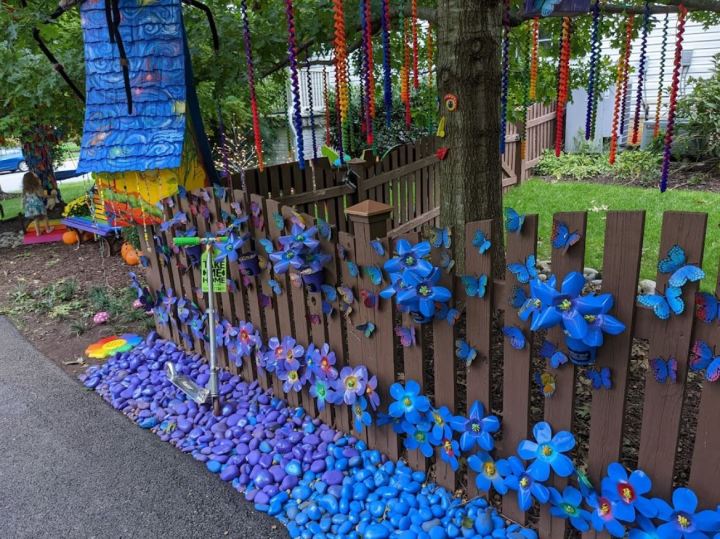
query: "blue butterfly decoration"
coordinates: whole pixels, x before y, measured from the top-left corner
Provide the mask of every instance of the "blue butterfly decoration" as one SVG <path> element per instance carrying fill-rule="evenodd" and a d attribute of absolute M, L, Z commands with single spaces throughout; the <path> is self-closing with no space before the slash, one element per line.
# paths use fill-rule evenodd
<path fill-rule="evenodd" d="M 273 293 L 278 296 L 282 294 L 282 289 L 280 285 L 277 280 L 271 279 L 267 281 Z"/>
<path fill-rule="evenodd" d="M 483 254 L 489 250 L 491 246 L 491 243 L 489 239 L 487 239 L 483 231 L 478 229 L 476 231 L 472 240 L 472 245 L 477 248 L 480 254 Z"/>
<path fill-rule="evenodd" d="M 213 188 L 215 197 L 219 199 L 224 200 L 227 192 L 226 188 L 214 184 Z"/>
<path fill-rule="evenodd" d="M 475 297 L 482 298 L 485 296 L 487 288 L 488 278 L 486 274 L 482 274 L 477 278 L 471 275 L 465 275 L 461 276 L 461 281 L 465 289 L 465 291 L 468 297 Z"/>
<path fill-rule="evenodd" d="M 434 319 L 437 320 L 445 320 L 450 326 L 454 326 L 458 320 L 460 316 L 460 311 L 455 308 L 450 308 L 447 304 L 443 303 L 444 304 L 437 304 L 436 303 L 437 307 Z"/>
<path fill-rule="evenodd" d="M 675 358 L 664 359 L 660 357 L 650 359 L 650 364 L 656 381 L 662 384 L 669 380 L 672 384 L 677 381 L 677 362 Z"/>
<path fill-rule="evenodd" d="M 557 369 L 568 362 L 568 356 L 563 352 L 553 343 L 547 340 L 546 339 L 543 343 L 539 352 L 540 356 L 547 360 L 553 369 Z"/>
<path fill-rule="evenodd" d="M 317 218 L 316 224 L 318 231 L 318 235 L 325 240 L 330 241 L 332 237 L 332 228 L 330 224 L 322 218 Z"/>
<path fill-rule="evenodd" d="M 350 276 L 354 278 L 357 278 L 359 274 L 359 269 L 356 263 L 352 261 L 348 260 L 346 262 Z"/>
<path fill-rule="evenodd" d="M 375 240 L 370 241 L 370 244 L 373 249 L 378 256 L 383 257 L 385 256 L 385 249 L 382 243 L 379 239 L 375 239 Z"/>
<path fill-rule="evenodd" d="M 687 258 L 684 249 L 677 244 L 674 244 L 669 250 L 666 258 L 660 260 L 657 267 L 659 272 L 666 274 L 674 272 L 686 264 Z"/>
<path fill-rule="evenodd" d="M 572 246 L 576 244 L 582 237 L 578 231 L 571 232 L 566 224 L 558 221 L 554 221 L 551 239 L 553 248 L 558 249 L 562 249 L 565 253 Z"/>
<path fill-rule="evenodd" d="M 376 325 L 372 322 L 367 322 L 356 326 L 356 330 L 362 331 L 366 338 L 370 338 L 376 330 Z"/>
<path fill-rule="evenodd" d="M 557 5 L 561 3 L 561 0 L 534 0 L 533 6 L 535 11 L 539 11 L 544 18 L 551 15 Z"/>
<path fill-rule="evenodd" d="M 326 301 L 331 302 L 335 301 L 337 298 L 337 293 L 336 288 L 332 286 L 327 284 L 321 284 L 320 288 L 322 293 L 325 297 Z"/>
<path fill-rule="evenodd" d="M 476 349 L 468 344 L 464 339 L 459 339 L 455 341 L 456 349 L 456 357 L 467 365 L 471 365 L 473 361 L 477 356 L 478 353 Z"/>
<path fill-rule="evenodd" d="M 520 309 L 526 302 L 529 299 L 526 291 L 524 287 L 515 285 L 512 289 L 508 301 L 511 306 L 516 309 Z"/>
<path fill-rule="evenodd" d="M 536 263 L 536 259 L 534 254 L 529 254 L 523 263 L 511 263 L 507 265 L 508 270 L 514 274 L 519 283 L 526 284 L 531 280 L 537 277 L 538 275 L 535 265 Z"/>
<path fill-rule="evenodd" d="M 281 213 L 275 211 L 272 215 L 273 220 L 276 227 L 277 228 L 281 230 L 284 229 L 285 223 L 284 218 Z"/>
<path fill-rule="evenodd" d="M 263 248 L 267 254 L 272 254 L 274 251 L 274 246 L 271 240 L 270 240 L 266 238 L 260 238 L 262 239 L 258 239 L 258 241 Z"/>
<path fill-rule="evenodd" d="M 526 339 L 524 334 L 521 329 L 515 326 L 504 326 L 502 331 L 505 336 L 509 339 L 510 344 L 513 348 L 517 350 L 521 350 L 525 348 L 526 344 Z"/>
<path fill-rule="evenodd" d="M 334 313 L 334 307 L 327 301 L 323 300 L 321 306 L 323 314 L 327 316 L 332 316 Z"/>
<path fill-rule="evenodd" d="M 590 368 L 585 371 L 585 376 L 591 382 L 593 389 L 612 389 L 612 384 L 611 371 L 607 366 L 600 369 L 596 368 Z"/>
<path fill-rule="evenodd" d="M 525 215 L 520 214 L 513 209 L 509 207 L 505 209 L 505 227 L 508 232 L 520 233 L 522 229 L 525 219 Z"/>
<path fill-rule="evenodd" d="M 704 271 L 700 268 L 694 265 L 685 265 L 674 272 L 671 276 L 668 281 L 669 286 L 674 287 L 681 287 L 690 282 L 697 282 L 701 280 L 705 277 Z"/>
<path fill-rule="evenodd" d="M 383 276 L 382 272 L 379 267 L 375 266 L 365 266 L 364 269 L 366 274 L 374 286 L 379 286 L 383 281 Z"/>
<path fill-rule="evenodd" d="M 703 292 L 696 294 L 695 303 L 697 308 L 696 313 L 696 318 L 705 322 L 710 323 L 717 319 L 720 312 L 720 300 L 712 294 Z"/>
<path fill-rule="evenodd" d="M 443 247 L 447 249 L 451 246 L 450 229 L 447 227 L 441 228 L 435 227 L 431 227 L 428 231 L 428 238 L 433 248 L 439 248 Z"/>
<path fill-rule="evenodd" d="M 710 382 L 717 382 L 720 378 L 720 356 L 715 356 L 714 352 L 707 343 L 701 340 L 697 340 L 694 344 L 691 353 L 689 364 L 691 370 L 696 372 L 704 370 L 706 379 Z"/>
<path fill-rule="evenodd" d="M 652 308 L 655 315 L 662 320 L 667 320 L 672 312 L 676 315 L 682 314 L 685 309 L 685 304 L 682 295 L 682 288 L 670 286 L 666 288 L 665 294 L 641 295 L 636 296 L 638 302 L 642 307 Z"/>
<path fill-rule="evenodd" d="M 440 261 L 440 266 L 446 273 L 450 273 L 452 269 L 455 265 L 455 260 L 451 258 L 450 252 L 447 250 L 442 250 L 440 256 L 441 256 Z"/>

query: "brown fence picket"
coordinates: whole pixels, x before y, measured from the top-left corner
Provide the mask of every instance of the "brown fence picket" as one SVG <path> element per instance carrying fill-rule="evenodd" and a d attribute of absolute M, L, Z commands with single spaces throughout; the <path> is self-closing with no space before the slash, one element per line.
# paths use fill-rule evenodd
<path fill-rule="evenodd" d="M 204 312 L 205 308 L 205 299 L 204 295 L 197 292 L 201 289 L 199 261 L 197 265 L 192 265 L 190 258 L 185 252 L 184 254 L 187 267 L 184 277 L 186 279 L 184 288 L 187 299 L 197 305 L 198 309 Z M 182 211 L 186 214 L 188 222 L 188 226 L 193 226 L 197 231 L 197 220 L 196 216 L 191 210 L 190 195 L 178 197 L 177 201 Z M 199 354 L 204 354 L 205 350 L 205 342 L 201 339 L 195 338 L 191 333 L 194 343 L 194 351 Z"/>
<path fill-rule="evenodd" d="M 673 356 L 677 361 L 677 383 L 658 383 L 649 368 L 646 378 L 638 467 L 653 478 L 653 494 L 669 499 L 672 488 L 673 468 L 677 446 L 691 337 L 694 318 L 693 308 L 695 293 L 698 287 L 696 283 L 688 283 L 682 288 L 686 309 L 680 316 L 672 316 L 666 321 L 657 320 L 650 335 L 649 359 L 660 357 L 667 359 Z M 683 248 L 689 261 L 699 265 L 702 261 L 707 215 L 703 213 L 665 212 L 663 222 L 659 259 L 666 257 L 669 249 L 676 243 Z M 664 291 L 669 275 L 658 272 L 656 280 L 658 291 Z"/>
<path fill-rule="evenodd" d="M 569 362 L 554 372 L 556 383 L 556 392 L 552 397 L 545 400 L 544 418 L 550 425 L 555 433 L 562 430 L 571 431 L 574 413 L 576 378 L 576 370 L 573 363 Z M 587 212 L 566 212 L 554 214 L 553 228 L 563 223 L 567 226 L 570 233 L 577 232 L 581 235 L 579 241 L 565 252 L 561 249 L 552 249 L 552 273 L 557 277 L 557 287 L 561 287 L 563 280 L 568 273 L 575 271 L 584 272 L 585 239 L 587 218 Z M 542 507 L 539 525 L 539 530 L 542 537 L 561 539 L 565 533 L 567 521 L 562 519 L 552 518 L 547 507 Z M 564 332 L 559 326 L 548 330 L 548 339 L 556 344 L 560 345 L 564 340 Z M 567 480 L 553 475 L 551 482 L 559 489 L 567 484 Z"/>

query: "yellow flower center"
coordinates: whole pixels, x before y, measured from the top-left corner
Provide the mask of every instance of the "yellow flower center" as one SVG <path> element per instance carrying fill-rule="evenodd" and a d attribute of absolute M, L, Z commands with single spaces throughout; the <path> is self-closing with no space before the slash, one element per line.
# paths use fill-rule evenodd
<path fill-rule="evenodd" d="M 443 448 L 446 454 L 453 456 L 454 454 L 454 450 L 453 452 L 451 441 L 446 439 L 443 443 Z"/>
<path fill-rule="evenodd" d="M 609 514 L 611 510 L 611 508 L 610 504 L 607 500 L 603 499 L 602 499 L 599 504 L 598 511 L 601 516 L 605 516 Z"/>
<path fill-rule="evenodd" d="M 565 311 L 571 308 L 572 304 L 571 303 L 568 299 L 564 299 L 558 306 L 559 310 Z"/>
<path fill-rule="evenodd" d="M 574 506 L 570 504 L 563 504 L 563 509 L 568 515 L 573 516 L 577 513 L 577 508 Z"/>
<path fill-rule="evenodd" d="M 529 478 L 526 476 L 522 476 L 522 477 L 519 482 L 521 488 L 526 488 L 529 486 L 530 482 Z"/>
<path fill-rule="evenodd" d="M 298 375 L 297 371 L 289 371 L 288 374 L 288 379 L 293 382 L 297 380 L 298 379 Z"/>
<path fill-rule="evenodd" d="M 594 315 L 585 315 L 584 318 L 588 323 L 594 323 L 597 317 Z"/>
<path fill-rule="evenodd" d="M 492 462 L 486 462 L 483 467 L 485 475 L 488 476 L 494 476 L 496 473 L 496 467 L 494 463 Z"/>
<path fill-rule="evenodd" d="M 357 379 L 353 376 L 348 376 L 350 377 L 347 377 L 345 382 L 346 388 L 350 389 L 354 389 L 357 383 Z"/>
<path fill-rule="evenodd" d="M 409 407 L 412 406 L 412 401 L 409 397 L 405 397 L 403 401 L 403 403 L 405 407 Z"/>
<path fill-rule="evenodd" d="M 677 517 L 677 522 L 680 527 L 684 529 L 690 527 L 691 523 L 690 519 L 685 515 L 683 514 L 678 514 Z"/>
<path fill-rule="evenodd" d="M 547 457 L 551 456 L 553 453 L 553 449 L 548 445 L 544 445 L 542 451 L 543 455 Z"/>

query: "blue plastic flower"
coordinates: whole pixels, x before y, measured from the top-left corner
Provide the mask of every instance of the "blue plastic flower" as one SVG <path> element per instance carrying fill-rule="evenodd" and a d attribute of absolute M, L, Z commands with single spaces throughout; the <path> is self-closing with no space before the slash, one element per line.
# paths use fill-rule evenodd
<path fill-rule="evenodd" d="M 287 272 L 291 266 L 295 268 L 301 267 L 303 264 L 303 260 L 296 251 L 289 249 L 284 249 L 286 250 L 274 252 L 269 255 L 271 260 L 273 263 L 273 271 L 277 274 L 283 274 Z"/>
<path fill-rule="evenodd" d="M 334 394 L 332 402 L 338 404 L 343 402 L 347 405 L 352 406 L 358 397 L 362 396 L 365 390 L 366 382 L 366 370 L 362 367 L 354 367 L 343 367 L 338 378 L 335 382 L 334 389 Z"/>
<path fill-rule="evenodd" d="M 448 463 L 453 471 L 457 470 L 459 465 L 458 458 L 460 452 L 459 443 L 455 440 L 450 438 L 446 438 L 440 441 L 440 457 L 444 462 Z"/>
<path fill-rule="evenodd" d="M 503 478 L 498 471 L 495 461 L 488 453 L 482 451 L 469 457 L 467 460 L 469 467 L 477 473 L 476 480 L 476 485 L 478 489 L 484 492 L 488 492 L 492 486 L 499 494 L 503 495 L 507 493 L 508 488 Z"/>
<path fill-rule="evenodd" d="M 155 307 L 153 311 L 158 323 L 162 325 L 167 325 L 169 322 L 169 315 L 168 308 L 164 304 L 160 304 Z"/>
<path fill-rule="evenodd" d="M 241 236 L 237 236 L 232 232 L 228 237 L 226 241 L 222 242 L 215 242 L 215 248 L 218 252 L 215 258 L 216 263 L 227 259 L 228 261 L 237 262 L 238 258 L 238 250 L 241 249 L 245 241 L 245 237 Z"/>
<path fill-rule="evenodd" d="M 492 415 L 485 416 L 484 405 L 479 401 L 475 401 L 471 407 L 469 416 L 465 422 L 463 432 L 460 438 L 460 446 L 463 452 L 471 451 L 476 445 L 486 451 L 491 451 L 494 447 L 494 440 L 491 435 L 499 430 L 500 426 L 499 420 L 496 416 Z"/>
<path fill-rule="evenodd" d="M 377 391 L 377 385 L 378 383 L 377 376 L 373 375 L 373 376 L 367 379 L 365 390 L 365 395 L 369 402 L 373 410 L 377 410 L 380 404 L 380 397 Z"/>
<path fill-rule="evenodd" d="M 400 418 L 393 417 L 389 414 L 381 412 L 377 414 L 376 419 L 376 426 L 381 427 L 386 425 L 390 425 L 396 434 L 404 434 L 406 429 L 404 429 L 403 425 L 404 421 Z"/>
<path fill-rule="evenodd" d="M 164 295 L 162 297 L 162 303 L 169 311 L 177 301 L 177 297 L 173 292 L 172 288 L 168 288 Z"/>
<path fill-rule="evenodd" d="M 390 395 L 396 400 L 389 405 L 389 413 L 392 417 L 399 418 L 405 417 L 409 423 L 418 423 L 421 419 L 421 414 L 428 411 L 430 407 L 430 403 L 427 397 L 420 394 L 420 387 L 418 383 L 413 380 L 408 380 L 405 386 L 399 383 L 392 384 L 390 388 Z"/>
<path fill-rule="evenodd" d="M 197 339 L 203 340 L 205 337 L 204 333 L 206 316 L 205 314 L 196 313 L 190 321 L 189 323 L 189 327 L 193 336 Z"/>
<path fill-rule="evenodd" d="M 660 539 L 703 539 L 707 537 L 706 532 L 717 532 L 720 528 L 720 512 L 708 510 L 696 512 L 698 501 L 697 497 L 693 491 L 687 488 L 682 487 L 674 490 L 672 498 L 672 507 L 662 500 L 658 500 L 658 518 L 665 522 L 657 527 L 657 534 Z"/>
<path fill-rule="evenodd" d="M 320 411 L 324 410 L 327 401 L 329 396 L 329 386 L 327 381 L 316 377 L 310 387 L 309 392 L 312 397 L 316 400 L 317 408 Z"/>
<path fill-rule="evenodd" d="M 362 397 L 357 398 L 354 404 L 352 405 L 353 421 L 355 432 L 362 433 L 365 426 L 370 426 L 372 422 L 371 416 L 367 410 L 368 404 L 366 398 L 361 396 Z"/>
<path fill-rule="evenodd" d="M 618 521 L 615 509 L 621 503 L 602 496 L 593 495 L 587 498 L 587 503 L 593 510 L 591 513 L 591 522 L 594 529 L 599 532 L 606 530 L 612 537 L 624 538 L 626 530 L 622 524 Z"/>
<path fill-rule="evenodd" d="M 551 515 L 558 518 L 569 520 L 571 525 L 576 529 L 583 532 L 588 531 L 590 527 L 589 523 L 591 519 L 590 513 L 581 507 L 583 498 L 581 493 L 572 486 L 567 486 L 562 493 L 551 487 L 549 488 L 551 505 L 550 510 Z"/>
<path fill-rule="evenodd" d="M 541 504 L 547 503 L 549 496 L 549 491 L 542 483 L 534 478 L 526 469 L 522 461 L 517 457 L 513 455 L 506 459 L 500 460 L 496 463 L 499 473 L 503 476 L 506 485 L 510 490 L 517 491 L 518 501 L 518 507 L 523 511 L 527 511 L 532 505 L 534 497 Z"/>
<path fill-rule="evenodd" d="M 641 514 L 638 514 L 636 522 L 639 527 L 630 529 L 629 532 L 628 539 L 659 539 L 656 527 L 650 518 L 645 517 Z"/>
<path fill-rule="evenodd" d="M 253 350 L 260 346 L 261 342 L 260 336 L 258 332 L 251 323 L 244 322 L 239 325 L 237 335 L 238 353 L 243 356 L 249 356 Z"/>
<path fill-rule="evenodd" d="M 292 249 L 297 250 L 306 247 L 311 250 L 316 249 L 320 242 L 315 237 L 317 230 L 315 226 L 305 229 L 297 224 L 293 224 L 290 235 L 278 237 L 279 243 L 284 247 L 288 246 Z"/>
<path fill-rule="evenodd" d="M 431 442 L 435 445 L 440 445 L 444 439 L 449 439 L 453 437 L 453 431 L 462 432 L 465 428 L 466 419 L 458 416 L 454 416 L 446 406 L 442 406 L 431 410 L 428 415 L 432 425 L 431 436 Z"/>
<path fill-rule="evenodd" d="M 604 339 L 604 333 L 615 335 L 622 333 L 625 329 L 625 325 L 612 315 L 603 313 L 595 315 L 589 314 L 583 316 L 588 324 L 588 330 L 583 342 L 589 346 L 596 347 L 602 346 Z M 608 309 L 612 307 L 612 302 L 608 302 L 606 305 Z"/>
<path fill-rule="evenodd" d="M 300 369 L 300 363 L 294 358 L 284 360 L 282 370 L 278 370 L 279 374 L 279 378 L 283 381 L 283 390 L 287 393 L 292 391 L 297 392 L 303 388 L 299 371 Z"/>
<path fill-rule="evenodd" d="M 334 366 L 336 362 L 336 357 L 333 351 L 331 351 L 329 346 L 326 342 L 322 347 L 318 348 L 313 347 L 312 356 L 312 368 L 317 378 L 331 381 L 337 379 L 338 373 Z"/>
<path fill-rule="evenodd" d="M 419 242 L 415 246 L 405 239 L 401 239 L 397 241 L 395 248 L 396 256 L 385 262 L 384 267 L 385 271 L 390 274 L 403 272 L 405 270 L 411 270 L 422 276 L 429 274 L 433 267 L 426 259 L 429 255 L 431 251 L 431 247 L 428 241 Z"/>
<path fill-rule="evenodd" d="M 431 272 L 424 276 L 413 271 L 407 270 L 403 271 L 402 279 L 406 287 L 398 291 L 396 300 L 398 304 L 407 308 L 410 312 L 417 311 L 425 317 L 430 318 L 434 316 L 436 308 L 435 302 L 446 303 L 451 299 L 452 295 L 450 291 L 446 288 L 438 285 L 441 275 L 440 269 L 434 268 Z"/>
<path fill-rule="evenodd" d="M 651 491 L 652 485 L 650 478 L 641 470 L 635 470 L 629 476 L 624 466 L 617 462 L 613 462 L 608 466 L 607 475 L 601 482 L 601 491 L 603 496 L 618 502 L 618 506 L 615 510 L 616 517 L 625 522 L 634 522 L 636 517 L 636 510 L 648 518 L 656 517 L 657 507 L 649 498 L 643 496 Z"/>
<path fill-rule="evenodd" d="M 425 457 L 430 458 L 433 454 L 433 449 L 430 440 L 430 423 L 423 421 L 413 424 L 405 423 L 406 427 L 408 428 L 407 435 L 404 440 L 404 445 L 407 450 L 419 450 Z"/>
<path fill-rule="evenodd" d="M 527 461 L 534 460 L 527 470 L 536 480 L 544 481 L 549 478 L 551 466 L 556 474 L 561 477 L 566 477 L 572 474 L 574 470 L 574 466 L 571 460 L 564 453 L 573 449 L 575 445 L 575 439 L 571 432 L 561 431 L 553 436 L 550 425 L 546 422 L 539 422 L 532 428 L 535 442 L 528 440 L 522 440 L 518 446 L 518 455 Z"/>

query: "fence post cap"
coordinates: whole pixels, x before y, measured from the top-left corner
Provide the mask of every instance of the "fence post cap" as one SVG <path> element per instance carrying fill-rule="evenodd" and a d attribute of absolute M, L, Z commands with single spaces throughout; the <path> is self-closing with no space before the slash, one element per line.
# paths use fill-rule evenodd
<path fill-rule="evenodd" d="M 364 217 L 368 218 L 385 214 L 389 214 L 393 208 L 387 204 L 368 199 L 345 209 L 345 213 L 349 216 Z"/>

